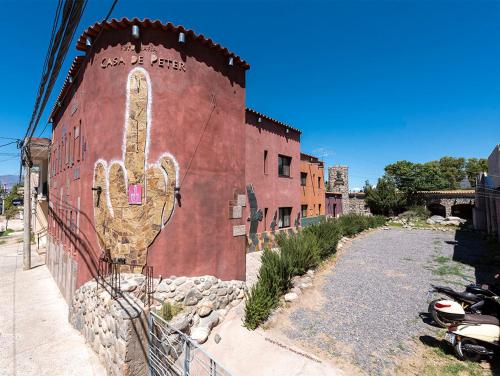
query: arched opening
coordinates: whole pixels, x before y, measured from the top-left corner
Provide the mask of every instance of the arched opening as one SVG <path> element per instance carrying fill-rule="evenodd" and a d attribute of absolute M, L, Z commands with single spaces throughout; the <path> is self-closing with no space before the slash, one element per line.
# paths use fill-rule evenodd
<path fill-rule="evenodd" d="M 437 203 L 432 203 L 428 205 L 427 206 L 428 210 L 430 211 L 431 215 L 438 215 L 444 217 L 446 217 L 446 210 L 444 205 Z"/>
<path fill-rule="evenodd" d="M 463 219 L 471 220 L 472 218 L 472 208 L 473 208 L 472 204 L 456 204 L 451 207 L 451 215 L 454 216 L 459 217 Z"/>

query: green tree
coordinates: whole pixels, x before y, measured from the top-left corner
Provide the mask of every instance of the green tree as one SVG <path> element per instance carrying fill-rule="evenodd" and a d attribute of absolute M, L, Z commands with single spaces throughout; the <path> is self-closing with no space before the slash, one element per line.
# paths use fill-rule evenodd
<path fill-rule="evenodd" d="M 385 167 L 386 175 L 392 178 L 399 190 L 403 192 L 410 198 L 416 191 L 445 190 L 458 189 L 462 180 L 466 177 L 473 183 L 477 174 L 486 170 L 486 160 L 473 158 L 469 159 L 445 156 L 438 160 L 421 163 L 413 163 L 406 160 L 398 161 Z"/>
<path fill-rule="evenodd" d="M 457 158 L 444 156 L 439 161 L 439 168 L 442 176 L 448 184 L 448 189 L 458 189 L 460 181 L 461 181 L 466 177 L 465 170 L 465 158 Z"/>
<path fill-rule="evenodd" d="M 367 181 L 365 185 L 365 190 L 366 196 L 365 200 L 373 214 L 393 215 L 401 211 L 405 205 L 406 201 L 404 193 L 398 190 L 396 182 L 390 176 L 384 176 L 379 178 L 376 186 L 372 187 Z"/>
<path fill-rule="evenodd" d="M 19 209 L 14 206 L 9 206 L 11 207 L 6 208 L 4 212 L 4 217 L 5 215 L 6 221 L 5 230 L 9 229 L 8 228 L 8 226 L 9 220 L 15 218 L 19 210 Z"/>
<path fill-rule="evenodd" d="M 4 214 L 4 215 L 6 219 L 6 229 L 5 227 L 6 231 L 8 227 L 8 221 L 16 216 L 19 211 L 19 208 L 12 203 L 13 200 L 21 198 L 21 197 L 17 192 L 20 185 L 14 185 L 9 193 L 5 198 L 4 205 L 5 203 Z"/>
<path fill-rule="evenodd" d="M 483 172 L 487 172 L 488 170 L 487 160 L 483 158 L 480 159 L 476 158 L 468 158 L 465 164 L 465 172 L 468 179 L 472 187 L 476 187 L 476 178 L 479 174 Z"/>

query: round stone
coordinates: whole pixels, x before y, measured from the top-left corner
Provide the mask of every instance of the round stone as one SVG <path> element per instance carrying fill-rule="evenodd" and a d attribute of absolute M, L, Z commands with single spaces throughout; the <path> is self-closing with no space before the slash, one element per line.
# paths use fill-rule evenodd
<path fill-rule="evenodd" d="M 186 295 L 184 301 L 184 305 L 191 306 L 196 305 L 201 298 L 202 300 L 202 296 L 200 292 L 195 289 L 191 289 Z"/>
<path fill-rule="evenodd" d="M 299 296 L 295 293 L 292 292 L 290 293 L 285 294 L 284 298 L 286 302 L 291 302 L 297 299 L 298 297 Z"/>
<path fill-rule="evenodd" d="M 185 283 L 187 279 L 186 277 L 179 277 L 175 279 L 174 282 L 175 285 L 179 286 Z"/>
<path fill-rule="evenodd" d="M 213 302 L 209 301 L 203 301 L 198 305 L 197 312 L 200 317 L 205 317 L 209 315 L 212 311 L 214 309 L 214 305 Z"/>
<path fill-rule="evenodd" d="M 207 340 L 208 336 L 210 333 L 210 329 L 207 327 L 196 327 L 191 330 L 191 338 L 199 343 L 199 344 L 203 344 Z"/>

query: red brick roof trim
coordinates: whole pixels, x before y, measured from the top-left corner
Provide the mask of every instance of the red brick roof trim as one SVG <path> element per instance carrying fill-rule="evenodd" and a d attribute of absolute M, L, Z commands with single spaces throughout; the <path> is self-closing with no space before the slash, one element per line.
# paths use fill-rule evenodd
<path fill-rule="evenodd" d="M 76 46 L 77 50 L 84 51 L 86 50 L 86 36 L 94 37 L 99 33 L 101 29 L 108 30 L 122 30 L 130 27 L 133 25 L 137 25 L 140 27 L 167 30 L 178 32 L 184 32 L 187 38 L 192 38 L 199 41 L 203 44 L 207 45 L 227 57 L 232 56 L 235 64 L 238 64 L 245 69 L 249 69 L 250 65 L 240 57 L 222 46 L 211 39 L 206 37 L 202 34 L 197 35 L 193 30 L 187 29 L 181 25 L 177 26 L 169 22 L 165 24 L 158 20 L 142 19 L 134 18 L 130 20 L 127 18 L 122 18 L 121 20 L 113 19 L 106 22 L 98 22 L 86 29 L 79 38 Z"/>
<path fill-rule="evenodd" d="M 299 129 L 292 127 L 294 126 L 289 125 L 277 120 L 270 117 L 255 110 L 250 108 L 246 108 L 246 111 L 255 115 L 261 117 L 274 123 L 278 125 L 282 126 L 286 128 L 294 131 L 300 134 L 302 133 Z"/>
<path fill-rule="evenodd" d="M 472 189 L 465 189 L 463 190 L 444 190 L 424 191 L 417 191 L 417 194 L 435 194 L 448 195 L 467 194 L 474 194 L 476 190 Z"/>

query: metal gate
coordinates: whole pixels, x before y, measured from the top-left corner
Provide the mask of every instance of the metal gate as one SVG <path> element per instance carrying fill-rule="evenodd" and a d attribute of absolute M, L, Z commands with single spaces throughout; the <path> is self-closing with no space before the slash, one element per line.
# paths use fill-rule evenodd
<path fill-rule="evenodd" d="M 231 373 L 218 364 L 214 359 L 185 334 L 174 328 L 156 314 L 151 312 L 149 316 L 149 369 L 148 376 L 231 376 Z"/>

